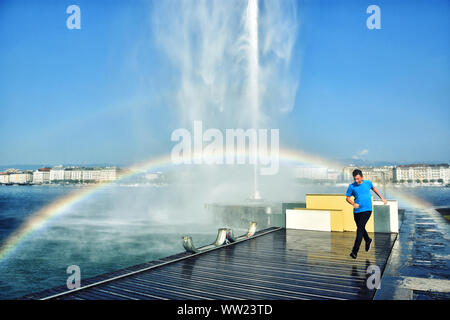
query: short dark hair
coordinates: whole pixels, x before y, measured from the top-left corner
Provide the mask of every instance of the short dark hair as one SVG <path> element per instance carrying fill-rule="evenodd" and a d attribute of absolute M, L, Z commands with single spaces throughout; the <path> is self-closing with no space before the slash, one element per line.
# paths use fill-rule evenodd
<path fill-rule="evenodd" d="M 355 169 L 352 174 L 353 176 L 354 177 L 358 175 L 361 175 L 359 176 L 363 177 L 363 174 L 361 170 L 359 169 Z"/>

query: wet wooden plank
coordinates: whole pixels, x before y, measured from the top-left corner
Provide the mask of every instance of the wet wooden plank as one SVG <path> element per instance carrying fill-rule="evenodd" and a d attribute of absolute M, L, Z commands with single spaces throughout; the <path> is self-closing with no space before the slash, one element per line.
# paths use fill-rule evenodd
<path fill-rule="evenodd" d="M 131 271 L 139 271 L 141 266 L 143 271 L 92 286 L 88 288 L 66 293 L 54 298 L 62 299 L 220 299 L 372 299 L 376 290 L 367 289 L 366 281 L 367 277 L 366 271 L 368 266 L 377 265 L 383 271 L 396 238 L 396 234 L 382 233 L 371 234 L 374 240 L 374 244 L 370 252 L 364 252 L 364 240 L 357 260 L 351 259 L 348 255 L 353 245 L 355 232 L 328 232 L 271 228 L 266 234 L 201 254 L 191 255 L 184 253 L 108 274 L 116 276 Z M 103 275 L 95 278 L 104 281 L 109 277 Z M 156 265 L 166 263 L 155 268 L 147 270 L 148 266 Z M 32 298 L 38 298 L 43 296 L 36 293 Z M 92 278 L 88 283 L 95 283 Z"/>

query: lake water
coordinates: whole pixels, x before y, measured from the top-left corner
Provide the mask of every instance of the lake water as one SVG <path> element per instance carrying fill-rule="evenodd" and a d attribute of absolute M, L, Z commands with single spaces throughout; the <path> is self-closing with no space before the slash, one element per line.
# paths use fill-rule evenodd
<path fill-rule="evenodd" d="M 25 238 L 15 249 L 0 262 L 0 299 L 16 298 L 30 293 L 65 284 L 68 276 L 65 271 L 69 265 L 79 265 L 82 279 L 153 260 L 183 251 L 180 236 L 187 234 L 192 235 L 196 245 L 201 246 L 212 242 L 215 238 L 218 227 L 203 209 L 205 204 L 201 197 L 196 198 L 182 187 L 130 186 L 111 185 L 103 187 L 74 205 Z M 61 186 L 46 185 L 44 186 L 0 186 L 0 243 L 4 242 L 6 238 L 34 213 L 57 199 L 77 191 L 85 187 L 73 185 Z M 433 187 L 402 189 L 429 202 L 434 206 L 450 206 L 450 188 Z M 288 201 L 304 199 L 305 193 L 345 193 L 346 187 L 340 186 L 307 186 L 293 185 L 284 193 Z"/>

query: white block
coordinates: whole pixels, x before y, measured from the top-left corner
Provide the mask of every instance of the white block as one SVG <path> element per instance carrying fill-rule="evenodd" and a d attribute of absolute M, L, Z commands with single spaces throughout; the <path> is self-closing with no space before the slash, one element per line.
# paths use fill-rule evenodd
<path fill-rule="evenodd" d="M 308 209 L 301 209 L 297 210 L 293 209 L 294 210 L 286 210 L 286 228 L 289 229 L 315 230 L 316 231 L 331 231 L 331 212 L 326 210 Z"/>
<path fill-rule="evenodd" d="M 398 213 L 398 200 L 387 200 L 390 208 L 390 231 L 394 233 L 398 233 L 399 232 Z M 373 200 L 373 205 L 384 205 L 383 201 L 379 200 Z"/>

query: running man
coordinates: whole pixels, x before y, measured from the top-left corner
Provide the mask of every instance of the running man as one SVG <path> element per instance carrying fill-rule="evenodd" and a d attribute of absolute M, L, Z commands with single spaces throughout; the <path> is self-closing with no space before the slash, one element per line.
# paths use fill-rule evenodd
<path fill-rule="evenodd" d="M 357 229 L 356 237 L 352 251 L 349 255 L 355 260 L 363 237 L 365 241 L 365 250 L 369 252 L 373 240 L 368 235 L 365 226 L 371 215 L 372 211 L 372 202 L 370 190 L 372 189 L 386 205 L 388 201 L 382 197 L 379 191 L 375 188 L 370 180 L 363 180 L 363 175 L 361 170 L 355 169 L 352 174 L 355 182 L 350 184 L 346 193 L 346 201 L 354 207 L 353 211 Z M 354 196 L 354 201 L 351 200 L 350 196 Z"/>

